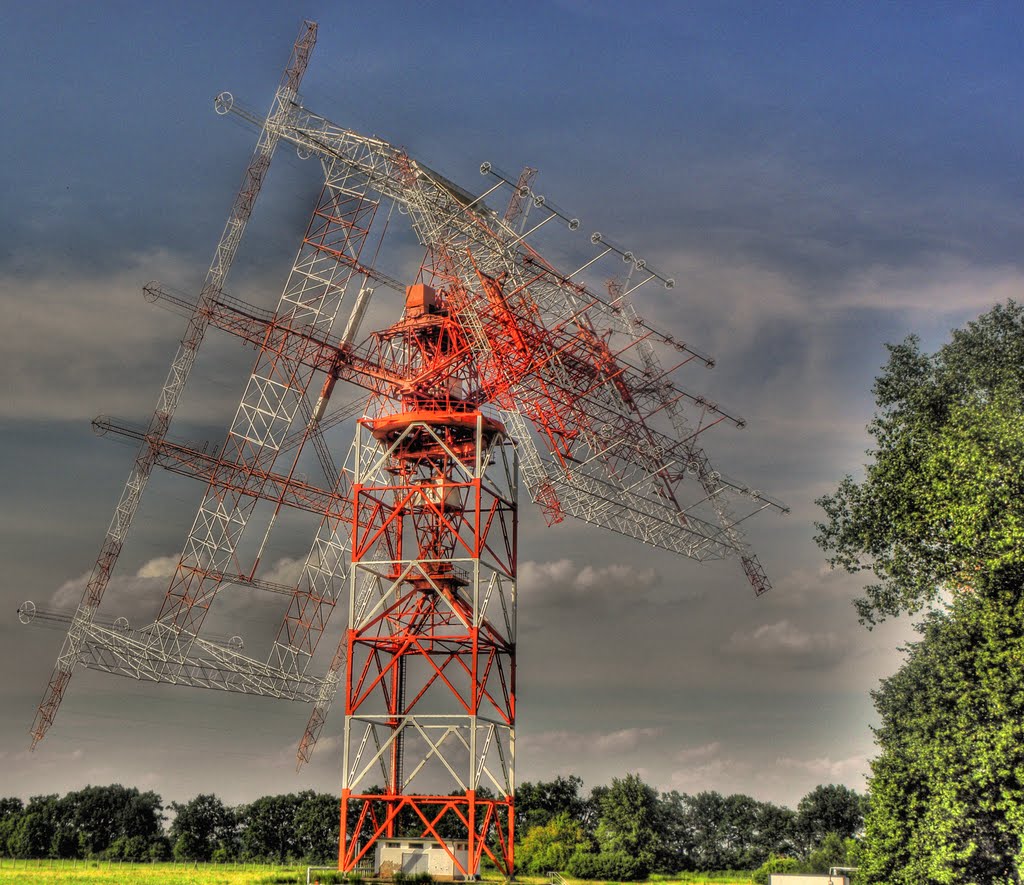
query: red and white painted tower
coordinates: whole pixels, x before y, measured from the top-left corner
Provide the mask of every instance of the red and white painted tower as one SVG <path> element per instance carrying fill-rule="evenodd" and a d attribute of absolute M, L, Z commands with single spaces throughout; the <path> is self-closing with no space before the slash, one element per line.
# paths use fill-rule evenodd
<path fill-rule="evenodd" d="M 451 314 L 444 294 L 422 283 L 409 287 L 403 321 L 373 337 L 378 361 L 411 382 L 374 417 L 360 419 L 356 444 L 345 688 L 345 730 L 339 868 L 349 870 L 374 851 L 377 841 L 410 832 L 429 838 L 446 851 L 461 875 L 475 875 L 484 852 L 503 870 L 513 869 L 517 480 L 516 452 L 502 425 L 467 396 L 474 379 L 473 357 L 461 325 Z M 467 842 L 468 852 L 456 852 L 451 841 Z M 384 793 L 366 791 L 383 780 Z"/>

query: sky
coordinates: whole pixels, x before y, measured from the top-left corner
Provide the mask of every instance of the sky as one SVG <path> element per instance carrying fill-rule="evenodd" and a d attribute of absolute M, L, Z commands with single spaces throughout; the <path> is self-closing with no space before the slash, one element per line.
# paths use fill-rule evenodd
<path fill-rule="evenodd" d="M 179 291 L 197 293 L 252 148 L 254 132 L 213 112 L 212 97 L 225 88 L 251 108 L 267 107 L 303 17 L 319 21 L 319 40 L 301 91 L 305 105 L 345 126 L 384 137 L 470 190 L 480 188 L 479 164 L 539 168 L 537 187 L 583 223 L 635 248 L 678 281 L 672 292 L 638 293 L 636 307 L 649 320 L 717 359 L 693 384 L 746 418 L 746 430 L 717 430 L 707 449 L 725 473 L 746 479 L 791 506 L 789 516 L 761 515 L 747 533 L 775 587 L 755 600 L 736 562 L 696 564 L 579 523 L 548 528 L 531 504 L 521 510 L 517 775 L 521 781 L 578 773 L 588 788 L 635 771 L 660 790 L 740 792 L 792 806 L 819 782 L 863 788 L 873 752 L 871 690 L 901 663 L 898 647 L 914 634 L 907 618 L 866 631 L 852 609 L 859 581 L 828 571 L 813 540 L 817 498 L 863 467 L 873 406 L 871 386 L 892 343 L 913 332 L 932 350 L 955 328 L 1000 301 L 1023 295 L 1023 15 L 1018 4 L 665 3 L 383 3 L 8 3 L 0 15 L 0 104 L 5 132 L 0 178 L 0 378 L 0 558 L 5 568 L 0 590 L 0 794 L 25 797 L 120 781 L 181 802 L 205 791 L 237 804 L 268 793 L 339 789 L 341 716 L 335 709 L 311 764 L 296 774 L 292 760 L 309 712 L 299 705 L 77 672 L 48 738 L 30 755 L 28 731 L 60 646 L 61 631 L 18 624 L 16 608 L 25 598 L 49 608 L 76 605 L 134 453 L 90 431 L 99 413 L 147 421 L 182 331 L 183 320 L 144 302 L 140 286 L 154 278 Z M 202 489 L 182 478 L 154 475 L 100 614 L 141 622 L 157 608 Z M 260 305 L 274 304 L 318 188 L 317 169 L 280 148 L 232 274 L 228 290 Z M 231 419 L 252 355 L 211 333 L 189 384 L 172 436 L 217 439 Z M 224 605 L 220 625 L 258 638 L 281 614 L 249 596 Z M 287 579 L 306 549 L 286 530 L 269 574 Z M 397 319 L 398 303 L 374 305 L 384 324 Z M 397 255 L 388 271 L 414 273 Z"/>

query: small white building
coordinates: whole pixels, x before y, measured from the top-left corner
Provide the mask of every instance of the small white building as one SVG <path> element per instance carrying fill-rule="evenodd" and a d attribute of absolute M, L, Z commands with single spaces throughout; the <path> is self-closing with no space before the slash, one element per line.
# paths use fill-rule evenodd
<path fill-rule="evenodd" d="M 850 879 L 841 873 L 825 874 L 782 874 L 772 873 L 769 879 L 770 885 L 850 885 Z"/>
<path fill-rule="evenodd" d="M 397 871 L 409 876 L 426 873 L 439 880 L 460 880 L 465 878 L 452 857 L 439 842 L 432 839 L 398 837 L 378 841 L 375 848 L 375 873 L 383 878 L 392 878 Z M 448 841 L 448 847 L 463 868 L 468 868 L 468 841 Z"/>

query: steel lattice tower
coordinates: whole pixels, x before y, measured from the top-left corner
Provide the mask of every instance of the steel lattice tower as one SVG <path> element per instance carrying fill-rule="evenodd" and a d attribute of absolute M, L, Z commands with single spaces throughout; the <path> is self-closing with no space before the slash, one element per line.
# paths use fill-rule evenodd
<path fill-rule="evenodd" d="M 373 338 L 382 362 L 433 379 L 441 365 L 452 384 L 410 390 L 377 417 L 360 420 L 356 444 L 345 702 L 345 731 L 339 867 L 350 871 L 381 839 L 394 837 L 403 813 L 422 834 L 445 844 L 445 833 L 464 830 L 469 852 L 463 875 L 474 874 L 484 851 L 503 869 L 512 870 L 514 770 L 517 478 L 516 453 L 501 424 L 454 391 L 472 377 L 472 358 L 464 334 L 439 293 L 423 283 L 408 288 L 404 321 Z M 416 789 L 432 762 L 452 795 Z M 366 793 L 369 777 L 383 774 L 384 794 Z M 491 795 L 478 795 L 482 783 Z"/>
<path fill-rule="evenodd" d="M 21 620 L 68 623 L 66 638 L 31 730 L 33 748 L 49 730 L 76 666 L 152 681 L 263 695 L 312 705 L 297 757 L 308 762 L 339 689 L 345 701 L 339 869 L 353 871 L 382 840 L 409 833 L 438 842 L 464 876 L 475 876 L 485 855 L 511 877 L 514 867 L 516 577 L 519 478 L 550 525 L 573 517 L 697 561 L 735 558 L 757 595 L 771 586 L 738 527 L 757 512 L 784 506 L 714 468 L 704 448 L 704 433 L 721 424 L 743 427 L 744 421 L 678 380 L 682 372 L 714 364 L 696 349 L 644 321 L 633 306 L 634 293 L 651 284 L 672 289 L 675 282 L 599 232 L 589 235 L 591 254 L 571 270 L 560 269 L 540 251 L 544 238 L 561 231 L 579 247 L 580 222 L 534 191 L 534 168 L 513 179 L 484 162 L 487 190 L 475 196 L 388 142 L 337 125 L 304 107 L 297 92 L 315 41 L 316 25 L 305 22 L 267 117 L 256 115 L 222 92 L 215 107 L 258 128 L 258 142 L 202 290 L 195 301 L 150 283 L 145 298 L 187 316 L 187 327 L 153 417 L 144 427 L 99 417 L 96 430 L 129 438 L 140 448 L 79 607 L 72 614 L 21 606 Z M 283 140 L 319 163 L 324 183 L 275 309 L 260 308 L 224 292 L 225 281 L 277 144 Z M 197 479 L 205 490 L 153 622 L 137 629 L 97 612 L 153 467 Z M 172 440 L 167 431 L 200 346 L 209 328 L 223 330 L 256 350 L 256 359 L 222 444 L 212 449 Z M 219 594 L 236 586 L 285 598 L 283 617 L 265 659 L 243 652 L 242 641 L 201 634 Z M 312 544 L 294 585 L 267 580 L 262 554 L 284 511 L 306 514 L 314 526 Z M 407 217 L 425 256 L 410 286 L 380 269 L 395 215 Z M 405 299 L 400 320 L 363 338 L 362 324 L 375 288 L 396 289 Z M 325 674 L 310 672 L 314 654 L 340 601 L 349 619 Z M 324 433 L 355 417 L 357 439 L 340 467 Z M 350 404 L 332 404 L 339 384 L 362 391 Z M 463 860 L 451 846 L 468 843 Z M 504 213 L 487 204 L 505 198 Z"/>

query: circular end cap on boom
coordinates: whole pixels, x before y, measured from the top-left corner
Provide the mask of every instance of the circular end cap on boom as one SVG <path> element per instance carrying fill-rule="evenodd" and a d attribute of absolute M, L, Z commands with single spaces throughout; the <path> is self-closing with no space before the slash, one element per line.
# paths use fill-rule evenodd
<path fill-rule="evenodd" d="M 30 600 L 25 600 L 17 610 L 19 620 L 23 625 L 27 625 L 33 620 L 36 613 L 36 606 L 34 602 Z"/>
<path fill-rule="evenodd" d="M 480 171 L 481 175 L 486 175 L 490 173 L 492 167 L 490 162 L 485 162 L 480 165 Z"/>
<path fill-rule="evenodd" d="M 215 97 L 214 105 L 216 113 L 220 115 L 224 115 L 230 112 L 233 106 L 234 98 L 231 92 L 224 91 Z"/>

